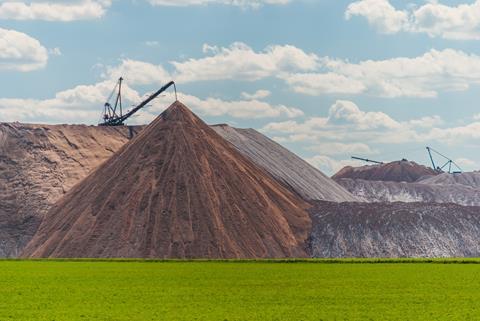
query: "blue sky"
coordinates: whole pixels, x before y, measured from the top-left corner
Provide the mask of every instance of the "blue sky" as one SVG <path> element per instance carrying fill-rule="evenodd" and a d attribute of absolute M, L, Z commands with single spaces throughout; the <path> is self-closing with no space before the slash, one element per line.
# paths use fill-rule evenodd
<path fill-rule="evenodd" d="M 240 127 L 252 127 L 275 139 L 329 174 L 352 162 L 349 158 L 353 155 L 386 161 L 406 158 L 429 165 L 425 146 L 431 146 L 455 159 L 466 170 L 480 169 L 480 45 L 480 1 L 466 1 L 310 0 L 57 0 L 22 1 L 0 1 L 0 121 L 15 121 L 35 123 L 97 123 L 105 99 L 120 74 L 125 77 L 125 98 L 130 105 L 140 102 L 141 98 L 172 79 L 178 82 L 179 98 L 209 123 L 227 123 Z M 172 102 L 172 95 L 168 93 L 130 122 L 146 124 Z"/>

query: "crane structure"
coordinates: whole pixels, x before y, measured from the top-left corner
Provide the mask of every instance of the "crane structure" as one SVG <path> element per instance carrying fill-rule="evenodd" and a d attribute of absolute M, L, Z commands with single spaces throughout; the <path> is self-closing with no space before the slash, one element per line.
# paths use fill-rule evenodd
<path fill-rule="evenodd" d="M 369 163 L 380 164 L 384 164 L 384 162 L 372 160 L 364 158 L 359 157 L 351 156 L 352 159 L 357 160 L 363 161 Z"/>
<path fill-rule="evenodd" d="M 149 103 L 156 98 L 162 93 L 172 86 L 174 87 L 175 93 L 175 98 L 177 101 L 177 91 L 175 82 L 171 81 L 152 94 L 146 99 L 138 105 L 123 115 L 122 99 L 121 97 L 122 83 L 124 79 L 120 77 L 114 88 L 107 101 L 104 105 L 104 109 L 101 123 L 99 123 L 99 126 L 123 126 L 126 120 L 143 108 Z M 114 105 L 110 104 L 111 99 L 112 99 L 116 92 L 117 93 Z"/>
<path fill-rule="evenodd" d="M 124 79 L 120 77 L 111 93 L 108 98 L 106 103 L 104 104 L 103 119 L 105 121 L 116 118 L 123 114 L 121 94 L 122 88 L 122 83 Z M 115 102 L 113 106 L 109 103 L 115 94 L 116 92 L 116 97 Z M 117 107 L 118 109 L 119 114 L 117 114 Z M 118 92 L 117 90 L 118 87 Z"/>
<path fill-rule="evenodd" d="M 444 155 L 432 148 L 427 146 L 426 148 L 428 152 L 430 160 L 432 164 L 432 167 L 435 171 L 440 172 L 445 172 L 448 165 L 448 173 L 454 173 L 454 174 L 458 173 L 462 173 L 463 171 L 453 160 Z M 446 161 L 442 166 L 436 165 L 436 164 L 433 157 L 434 154 Z M 451 171 L 454 166 L 457 170 Z"/>

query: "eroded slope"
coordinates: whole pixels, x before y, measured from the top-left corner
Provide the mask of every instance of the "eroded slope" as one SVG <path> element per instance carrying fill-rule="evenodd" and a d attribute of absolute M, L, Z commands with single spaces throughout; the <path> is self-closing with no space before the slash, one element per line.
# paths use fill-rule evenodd
<path fill-rule="evenodd" d="M 21 248 L 26 244 L 36 230 L 42 216 L 50 206 L 75 184 L 82 179 L 93 169 L 107 159 L 128 140 L 130 134 L 128 128 L 112 128 L 75 125 L 28 125 L 16 123 L 2 123 L 0 127 L 0 233 L 2 241 L 0 245 L 0 257 L 16 256 Z"/>

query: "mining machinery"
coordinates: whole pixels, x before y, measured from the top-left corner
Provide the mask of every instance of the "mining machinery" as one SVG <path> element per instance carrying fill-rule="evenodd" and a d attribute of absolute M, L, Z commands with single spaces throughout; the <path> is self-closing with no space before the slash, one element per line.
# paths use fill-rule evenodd
<path fill-rule="evenodd" d="M 363 161 L 369 163 L 380 164 L 384 164 L 384 162 L 372 160 L 364 158 L 353 156 L 351 156 L 352 159 L 357 160 Z"/>
<path fill-rule="evenodd" d="M 99 123 L 99 126 L 123 126 L 125 123 L 125 121 L 156 98 L 165 91 L 172 86 L 174 87 L 175 94 L 175 98 L 177 101 L 177 92 L 175 82 L 171 81 L 152 94 L 146 99 L 138 105 L 125 113 L 123 113 L 122 98 L 121 96 L 122 92 L 122 84 L 124 79 L 120 77 L 115 86 L 107 101 L 104 105 L 104 109 L 101 123 Z M 110 102 L 114 96 L 116 95 L 115 101 L 113 105 Z"/>
<path fill-rule="evenodd" d="M 451 159 L 432 148 L 427 146 L 426 148 L 428 152 L 430 160 L 432 164 L 432 168 L 436 171 L 441 173 L 442 172 L 447 172 L 446 170 L 448 165 L 448 173 L 459 174 L 457 173 L 462 173 L 463 170 L 452 160 Z M 438 156 L 446 161 L 442 166 L 436 165 L 435 160 L 434 162 L 433 154 L 434 154 Z M 454 171 L 453 168 L 457 168 Z"/>

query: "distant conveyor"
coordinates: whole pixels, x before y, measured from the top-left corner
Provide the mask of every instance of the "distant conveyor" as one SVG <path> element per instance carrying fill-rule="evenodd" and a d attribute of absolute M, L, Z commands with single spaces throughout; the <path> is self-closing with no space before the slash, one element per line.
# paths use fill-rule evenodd
<path fill-rule="evenodd" d="M 126 120 L 148 104 L 150 102 L 156 98 L 162 93 L 172 86 L 174 87 L 175 93 L 175 98 L 177 101 L 177 92 L 175 82 L 171 81 L 167 84 L 159 89 L 158 91 L 151 95 L 145 100 L 131 110 L 124 114 L 123 113 L 121 93 L 123 78 L 119 78 L 118 82 L 113 90 L 104 106 L 104 112 L 102 118 L 103 122 L 99 123 L 99 126 L 123 126 Z M 113 107 L 109 102 L 117 90 L 118 89 L 115 104 Z"/>

